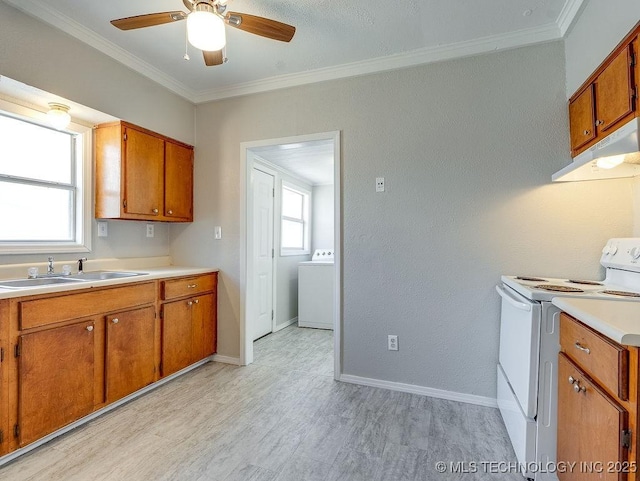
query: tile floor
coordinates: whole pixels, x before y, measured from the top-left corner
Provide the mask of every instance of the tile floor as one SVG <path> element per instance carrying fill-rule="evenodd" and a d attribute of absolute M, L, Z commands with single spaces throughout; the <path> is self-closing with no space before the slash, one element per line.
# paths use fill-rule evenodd
<path fill-rule="evenodd" d="M 25 455 L 0 469 L 0 480 L 15 481 L 329 481 L 375 481 L 524 480 L 518 473 L 493 474 L 482 468 L 481 462 L 512 462 L 514 458 L 498 410 L 415 395 L 336 382 L 332 378 L 332 332 L 291 327 L 255 342 L 255 364 L 245 367 L 209 363 Z M 446 462 L 444 473 L 437 473 L 436 462 Z M 453 472 L 450 462 L 460 471 L 477 471 L 472 473 Z"/>

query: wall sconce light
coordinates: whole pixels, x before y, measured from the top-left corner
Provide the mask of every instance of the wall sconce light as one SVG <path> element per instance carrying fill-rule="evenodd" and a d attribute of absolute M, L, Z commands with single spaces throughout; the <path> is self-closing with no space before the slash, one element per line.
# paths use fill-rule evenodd
<path fill-rule="evenodd" d="M 49 110 L 47 113 L 47 119 L 50 125 L 54 128 L 58 130 L 62 130 L 66 128 L 69 124 L 71 120 L 71 117 L 69 113 L 70 107 L 66 105 L 52 102 L 48 104 L 49 106 Z"/>

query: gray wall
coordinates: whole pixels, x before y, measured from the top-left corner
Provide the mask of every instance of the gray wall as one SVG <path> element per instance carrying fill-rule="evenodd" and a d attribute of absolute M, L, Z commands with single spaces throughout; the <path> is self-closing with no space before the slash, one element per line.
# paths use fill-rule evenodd
<path fill-rule="evenodd" d="M 313 188 L 312 225 L 312 240 L 311 244 L 312 254 L 315 249 L 329 248 L 333 250 L 334 246 L 334 189 L 333 185 L 320 185 Z"/>
<path fill-rule="evenodd" d="M 188 143 L 194 144 L 195 108 L 192 104 L 85 44 L 0 2 L 0 74 L 111 115 L 140 125 Z M 169 254 L 169 225 L 156 223 L 155 238 L 146 238 L 145 224 L 139 222 L 109 221 L 109 238 L 96 238 L 96 226 L 93 221 L 93 251 L 86 256 L 91 258 L 160 256 Z M 45 260 L 43 255 L 21 256 L 0 256 L 0 263 L 17 263 Z M 78 254 L 68 255 L 56 255 L 56 260 L 68 260 L 78 258 Z"/>
<path fill-rule="evenodd" d="M 598 264 L 600 249 L 608 237 L 631 234 L 631 183 L 626 181 L 550 185 L 551 174 L 569 162 L 563 42 L 556 42 L 516 50 L 214 102 L 197 106 L 196 223 L 172 228 L 172 254 L 179 263 L 203 262 L 221 267 L 219 349 L 223 355 L 239 356 L 240 142 L 338 130 L 342 131 L 343 237 L 343 370 L 348 374 L 485 396 L 495 397 L 495 366 L 498 352 L 499 302 L 493 287 L 502 274 L 596 277 L 602 274 Z M 209 233 L 213 225 L 222 225 L 227 237 L 215 245 Z M 399 334 L 399 352 L 386 351 L 386 334 Z M 385 176 L 387 192 L 375 194 L 374 178 Z"/>

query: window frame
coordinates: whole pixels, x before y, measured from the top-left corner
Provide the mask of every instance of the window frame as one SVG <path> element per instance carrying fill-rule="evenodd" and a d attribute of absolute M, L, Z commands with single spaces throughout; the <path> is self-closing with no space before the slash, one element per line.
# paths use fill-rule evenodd
<path fill-rule="evenodd" d="M 310 248 L 311 200 L 312 192 L 296 184 L 283 180 L 280 187 L 280 256 L 298 256 L 310 254 Z M 282 244 L 282 233 L 284 220 L 301 223 L 303 227 L 303 248 L 285 248 Z M 302 212 L 302 219 L 294 218 L 283 215 L 283 191 L 286 189 L 301 195 L 303 199 Z"/>
<path fill-rule="evenodd" d="M 65 184 L 54 182 L 36 181 L 32 179 L 2 175 L 3 181 L 16 183 L 24 185 L 45 186 L 65 186 L 59 188 L 72 192 L 73 224 L 71 230 L 73 237 L 70 241 L 34 240 L 8 241 L 0 241 L 0 255 L 29 254 L 41 254 L 91 252 L 92 231 L 91 233 L 92 221 L 92 128 L 72 121 L 64 131 L 73 135 L 71 184 Z M 0 109 L 1 115 L 41 126 L 45 128 L 51 128 L 47 122 L 46 113 L 0 98 Z"/>

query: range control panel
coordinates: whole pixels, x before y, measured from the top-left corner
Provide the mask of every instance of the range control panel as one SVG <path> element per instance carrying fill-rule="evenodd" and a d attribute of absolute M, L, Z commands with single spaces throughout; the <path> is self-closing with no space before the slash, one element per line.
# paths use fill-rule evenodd
<path fill-rule="evenodd" d="M 614 238 L 609 240 L 603 248 L 600 262 L 603 267 L 614 268 L 640 272 L 640 238 Z"/>

